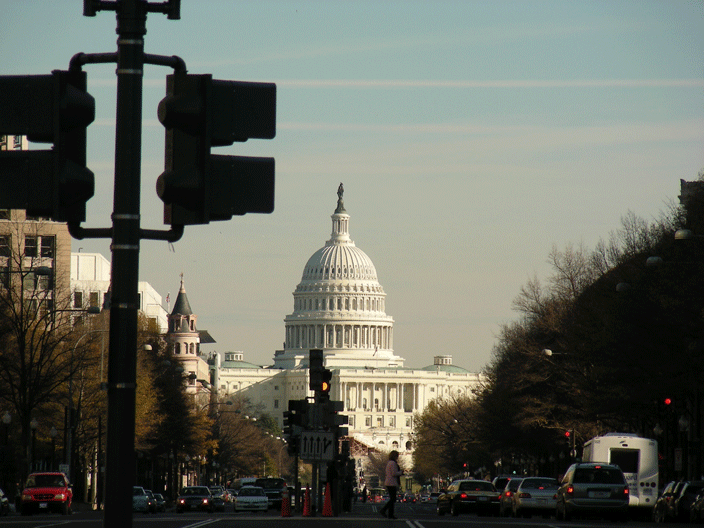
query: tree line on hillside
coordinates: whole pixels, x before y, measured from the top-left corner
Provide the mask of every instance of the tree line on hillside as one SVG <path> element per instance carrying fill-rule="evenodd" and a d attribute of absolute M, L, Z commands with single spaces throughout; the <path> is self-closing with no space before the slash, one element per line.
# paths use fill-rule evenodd
<path fill-rule="evenodd" d="M 702 395 L 704 356 L 704 180 L 701 172 L 698 181 L 689 183 L 679 206 L 673 205 L 655 221 L 648 222 L 629 212 L 622 220 L 622 227 L 593 250 L 569 244 L 564 250 L 553 249 L 548 258 L 553 274 L 544 281 L 534 278 L 523 285 L 513 304 L 520 318 L 502 326 L 489 364 L 484 368 L 485 381 L 473 398 L 454 398 L 433 403 L 415 418 L 416 437 L 415 472 L 424 481 L 436 475 L 519 473 L 558 475 L 580 454 L 580 447 L 589 438 L 609 432 L 631 433 L 659 440 L 662 478 L 690 477 L 702 474 L 702 459 L 697 440 L 702 438 Z M 685 456 L 684 464 L 676 469 L 674 461 L 676 449 Z"/>

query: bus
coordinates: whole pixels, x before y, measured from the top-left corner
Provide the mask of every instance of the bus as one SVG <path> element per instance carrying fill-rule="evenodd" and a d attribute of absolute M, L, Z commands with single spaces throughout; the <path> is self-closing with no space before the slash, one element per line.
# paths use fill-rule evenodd
<path fill-rule="evenodd" d="M 657 500 L 659 486 L 658 453 L 657 441 L 632 434 L 620 433 L 609 433 L 603 436 L 598 436 L 589 440 L 584 444 L 583 455 L 583 462 L 600 462 L 618 465 L 623 472 L 629 487 L 629 507 L 635 511 L 652 508 Z"/>

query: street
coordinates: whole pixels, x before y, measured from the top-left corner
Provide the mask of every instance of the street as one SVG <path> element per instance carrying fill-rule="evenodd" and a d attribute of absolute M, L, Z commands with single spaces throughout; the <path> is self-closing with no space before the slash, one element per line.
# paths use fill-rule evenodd
<path fill-rule="evenodd" d="M 435 505 L 422 503 L 415 504 L 399 503 L 396 507 L 397 520 L 383 519 L 378 512 L 383 503 L 358 503 L 353 505 L 352 512 L 343 514 L 337 517 L 303 517 L 295 512 L 292 517 L 281 517 L 278 511 L 270 511 L 265 514 L 234 513 L 228 508 L 226 512 L 211 514 L 191 513 L 177 514 L 173 511 L 147 515 L 136 512 L 133 517 L 133 526 L 140 528 L 222 528 L 236 526 L 243 528 L 269 526 L 273 523 L 283 528 L 296 528 L 323 523 L 327 525 L 348 528 L 379 526 L 421 528 L 446 528 L 470 525 L 478 526 L 507 527 L 537 527 L 544 526 L 553 528 L 572 527 L 600 527 L 614 523 L 597 519 L 565 522 L 557 522 L 554 518 L 544 519 L 538 517 L 530 519 L 522 519 L 491 517 L 479 517 L 475 514 L 466 514 L 455 517 L 448 515 L 437 517 L 435 510 Z M 0 517 L 0 528 L 45 528 L 59 526 L 63 528 L 103 528 L 103 512 L 87 511 L 79 511 L 68 517 L 55 514 L 44 515 L 22 516 L 14 512 L 6 517 Z M 634 527 L 654 524 L 631 521 L 625 525 Z"/>

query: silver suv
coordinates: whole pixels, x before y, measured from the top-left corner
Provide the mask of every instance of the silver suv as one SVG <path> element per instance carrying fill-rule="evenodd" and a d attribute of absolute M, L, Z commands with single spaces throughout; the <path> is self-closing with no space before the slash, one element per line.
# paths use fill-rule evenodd
<path fill-rule="evenodd" d="M 557 491 L 556 514 L 557 520 L 569 520 L 575 515 L 605 517 L 621 520 L 628 520 L 629 489 L 621 469 L 615 465 L 596 463 L 578 463 L 572 465 L 565 474 Z"/>

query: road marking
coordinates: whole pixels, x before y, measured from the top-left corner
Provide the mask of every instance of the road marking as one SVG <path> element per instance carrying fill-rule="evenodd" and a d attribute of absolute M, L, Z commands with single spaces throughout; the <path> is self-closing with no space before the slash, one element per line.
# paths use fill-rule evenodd
<path fill-rule="evenodd" d="M 412 528 L 424 528 L 422 524 L 418 521 L 412 521 L 408 520 L 407 519 L 406 524 Z"/>

